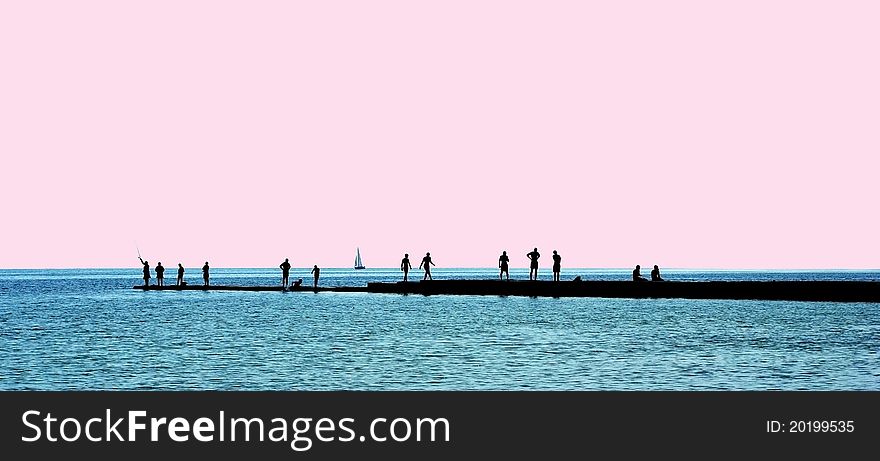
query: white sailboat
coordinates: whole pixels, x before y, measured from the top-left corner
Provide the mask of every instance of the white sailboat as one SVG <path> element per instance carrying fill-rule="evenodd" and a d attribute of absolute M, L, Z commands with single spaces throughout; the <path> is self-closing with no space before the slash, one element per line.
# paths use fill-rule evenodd
<path fill-rule="evenodd" d="M 366 269 L 362 262 L 361 257 L 358 246 L 356 256 L 354 264 L 354 269 Z"/>

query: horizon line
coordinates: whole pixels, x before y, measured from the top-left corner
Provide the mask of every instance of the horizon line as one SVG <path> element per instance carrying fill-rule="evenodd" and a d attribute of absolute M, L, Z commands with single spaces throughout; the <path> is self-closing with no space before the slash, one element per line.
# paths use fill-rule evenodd
<path fill-rule="evenodd" d="M 786 268 L 782 267 L 768 268 L 734 268 L 712 267 L 689 267 L 659 266 L 664 270 L 707 271 L 825 271 L 880 271 L 880 267 L 872 268 L 837 267 L 838 268 L 802 267 Z M 0 270 L 129 270 L 141 271 L 142 267 L 132 266 L 115 267 L 0 267 Z M 632 270 L 635 266 L 625 267 L 573 267 L 563 268 L 563 272 L 570 270 Z M 499 269 L 498 267 L 488 266 L 452 266 L 448 267 L 434 267 L 431 272 L 439 270 L 480 269 Z M 253 267 L 239 266 L 212 266 L 211 269 L 279 269 L 266 266 Z M 376 266 L 358 270 L 400 270 L 399 267 L 390 266 L 386 267 Z M 319 267 L 323 269 L 334 269 L 357 270 L 350 266 L 340 267 Z M 313 266 L 291 266 L 291 270 L 296 269 L 310 270 Z M 521 267 L 510 267 L 511 270 L 518 269 L 528 270 L 528 266 Z M 409 272 L 419 272 L 423 269 L 412 268 Z M 548 271 L 551 266 L 544 266 Z M 200 269 L 196 265 L 191 268 Z M 177 267 L 172 265 L 167 267 Z"/>

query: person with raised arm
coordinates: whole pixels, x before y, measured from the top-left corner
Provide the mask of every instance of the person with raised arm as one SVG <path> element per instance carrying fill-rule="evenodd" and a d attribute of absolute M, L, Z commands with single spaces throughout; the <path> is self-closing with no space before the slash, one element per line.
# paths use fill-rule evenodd
<path fill-rule="evenodd" d="M 148 261 L 145 261 L 139 256 L 140 261 L 143 266 L 143 273 L 144 285 L 145 287 L 149 286 L 149 281 L 151 277 L 150 271 L 150 267 Z"/>

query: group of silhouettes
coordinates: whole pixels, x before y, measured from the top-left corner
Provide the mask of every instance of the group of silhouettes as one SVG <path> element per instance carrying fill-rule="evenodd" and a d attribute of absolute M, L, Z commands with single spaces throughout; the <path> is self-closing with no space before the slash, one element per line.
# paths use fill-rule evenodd
<path fill-rule="evenodd" d="M 539 262 L 540 254 L 536 247 L 526 255 L 530 262 L 529 281 L 535 281 L 538 277 Z M 288 257 L 279 266 L 282 271 L 282 287 L 286 289 L 290 287 L 299 288 L 303 281 L 301 277 L 290 286 L 289 282 L 289 275 L 291 267 Z M 498 259 L 499 279 L 504 280 L 509 280 L 509 266 L 510 258 L 504 250 Z M 423 280 L 433 280 L 431 273 L 431 266 L 436 266 L 432 260 L 430 252 L 427 252 L 421 261 L 419 268 L 424 270 Z M 560 281 L 561 265 L 561 257 L 556 250 L 553 250 L 553 263 L 552 270 L 554 283 Z M 408 282 L 408 273 L 412 267 L 408 252 L 401 261 L 400 268 L 404 275 L 403 281 Z M 143 266 L 144 285 L 149 286 L 151 275 L 149 262 L 139 258 Z M 155 268 L 157 282 L 157 286 L 164 286 L 164 268 L 160 261 Z M 184 275 L 184 267 L 178 263 L 177 286 L 185 286 Z M 209 286 L 209 265 L 207 260 L 202 268 L 204 286 Z M 321 269 L 315 264 L 310 272 L 314 276 L 313 286 L 317 288 Z M 634 281 L 647 281 L 647 279 L 641 276 L 641 266 L 637 264 L 632 274 Z M 651 274 L 651 281 L 663 281 L 660 275 L 659 267 L 655 264 Z"/>
<path fill-rule="evenodd" d="M 423 280 L 433 280 L 430 270 L 432 265 L 437 266 L 433 263 L 430 252 L 427 252 L 424 258 L 423 256 L 419 269 L 424 269 L 425 272 Z M 406 282 L 408 281 L 408 272 L 412 267 L 410 262 L 408 252 L 404 257 L 401 262 L 400 268 L 404 275 L 403 281 Z"/>
<path fill-rule="evenodd" d="M 537 280 L 540 254 L 536 247 L 530 252 L 525 255 L 530 261 L 530 268 L 529 281 Z M 509 265 L 510 259 L 505 249 L 500 256 L 498 262 L 498 266 L 500 270 L 499 278 L 509 280 Z M 430 252 L 427 252 L 420 264 L 419 269 L 424 269 L 424 275 L 423 280 L 432 280 L 431 270 L 431 266 L 435 266 L 432 260 Z M 561 257 L 556 250 L 553 250 L 553 281 L 560 281 L 561 265 Z M 408 282 L 408 273 L 412 266 L 409 259 L 409 254 L 405 254 L 400 265 L 400 269 L 404 274 L 403 282 Z"/>
<path fill-rule="evenodd" d="M 539 259 L 541 255 L 536 247 L 530 252 L 525 255 L 530 261 L 529 281 L 534 281 L 538 280 Z M 500 256 L 498 261 L 499 273 L 499 279 L 504 280 L 509 280 L 509 267 L 510 259 L 505 249 Z M 560 281 L 561 267 L 561 256 L 557 250 L 553 250 L 553 261 L 552 270 L 554 283 Z M 419 269 L 424 269 L 425 272 L 423 280 L 432 280 L 431 272 L 431 266 L 435 265 L 432 260 L 430 252 L 428 251 L 420 264 Z M 405 254 L 401 262 L 400 267 L 404 274 L 403 281 L 408 282 L 408 272 L 412 267 L 409 258 L 409 254 Z M 648 281 L 640 273 L 640 265 L 636 265 L 633 275 L 633 281 Z M 660 275 L 659 267 L 655 265 L 651 273 L 651 281 L 663 281 Z M 581 280 L 578 276 L 576 280 Z"/>
<path fill-rule="evenodd" d="M 651 278 L 651 281 L 665 281 L 660 275 L 660 271 L 658 265 L 654 265 L 653 269 L 650 274 Z M 647 281 L 647 279 L 641 276 L 640 269 L 641 271 L 640 265 L 636 265 L 635 269 L 633 271 L 633 281 L 641 282 L 642 281 Z"/>
<path fill-rule="evenodd" d="M 288 258 L 285 258 L 284 262 L 279 266 L 282 271 L 282 287 L 286 289 L 290 287 L 297 288 L 301 286 L 302 282 L 302 278 L 300 278 L 291 285 L 289 285 L 289 274 L 291 267 L 291 265 Z M 318 284 L 320 273 L 320 268 L 316 265 L 314 265 L 311 272 L 314 278 L 313 285 L 316 289 Z"/>
<path fill-rule="evenodd" d="M 291 266 L 287 257 L 279 267 L 282 269 L 282 286 L 288 289 L 289 275 Z M 164 279 L 165 268 L 160 261 L 154 269 L 156 274 L 156 286 L 165 286 Z M 151 278 L 151 271 L 149 262 L 144 260 L 139 256 L 140 261 L 143 267 L 143 277 L 145 286 L 149 286 Z M 185 269 L 181 263 L 178 263 L 177 286 L 186 286 L 187 284 L 184 278 Z M 203 280 L 204 286 L 209 286 L 210 276 L 210 267 L 207 260 L 202 268 Z M 316 264 L 311 272 L 314 276 L 314 286 L 317 287 L 320 274 L 320 269 Z M 292 287 L 299 287 L 303 283 L 301 278 L 293 283 Z"/>
<path fill-rule="evenodd" d="M 535 281 L 538 277 L 539 262 L 540 254 L 537 248 L 525 255 L 530 261 L 529 281 Z M 504 279 L 509 280 L 509 257 L 504 250 L 499 258 L 498 267 L 500 268 L 499 279 Z M 552 268 L 553 276 L 553 281 L 560 281 L 561 265 L 561 255 L 558 254 L 557 250 L 553 250 L 553 264 Z"/>
<path fill-rule="evenodd" d="M 149 286 L 151 275 L 149 262 L 139 257 L 140 261 L 143 266 L 143 277 L 145 286 Z M 157 286 L 165 286 L 164 279 L 164 275 L 165 269 L 161 262 L 159 262 L 155 268 Z M 177 286 L 184 286 L 187 284 L 184 280 L 184 276 L 185 270 L 181 263 L 178 263 Z M 209 276 L 210 268 L 207 260 L 202 268 L 204 286 L 209 286 Z"/>

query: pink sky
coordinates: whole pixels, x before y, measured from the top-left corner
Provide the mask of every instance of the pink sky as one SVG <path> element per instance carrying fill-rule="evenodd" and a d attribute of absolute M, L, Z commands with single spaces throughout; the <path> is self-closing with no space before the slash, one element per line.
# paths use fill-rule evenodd
<path fill-rule="evenodd" d="M 512 254 L 512 267 L 528 267 L 525 253 L 535 246 L 545 255 L 558 248 L 567 267 L 629 267 L 635 264 L 701 268 L 877 268 L 880 264 L 877 175 L 880 170 L 880 3 L 873 1 L 319 1 L 177 1 L 25 1 L 0 3 L 0 192 L 3 198 L 0 267 L 137 267 L 135 241 L 152 264 L 197 266 L 208 259 L 214 267 L 275 267 L 286 256 L 297 266 L 348 267 L 359 245 L 367 267 L 396 266 L 405 251 L 417 260 L 429 250 L 439 267 L 493 266 L 502 249 Z"/>

